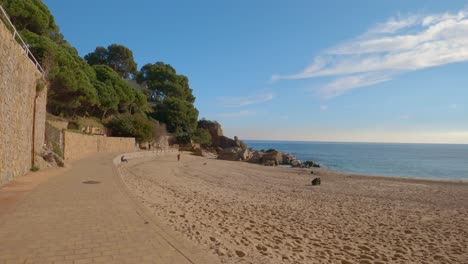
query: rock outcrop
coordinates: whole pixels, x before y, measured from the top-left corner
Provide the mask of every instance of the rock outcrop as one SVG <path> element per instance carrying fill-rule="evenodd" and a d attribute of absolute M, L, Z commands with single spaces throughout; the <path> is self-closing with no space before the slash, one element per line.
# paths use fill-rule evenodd
<path fill-rule="evenodd" d="M 223 132 L 221 126 L 218 122 L 214 121 L 211 121 L 203 119 L 199 121 L 198 125 L 200 128 L 208 130 L 211 136 L 212 140 L 212 145 L 216 147 L 220 146 L 219 144 L 221 136 L 222 137 L 224 137 Z"/>
<path fill-rule="evenodd" d="M 293 155 L 289 153 L 285 153 L 272 149 L 266 151 L 262 150 L 252 150 L 250 157 L 247 161 L 250 163 L 261 164 L 267 166 L 285 165 L 289 165 L 293 167 L 307 168 L 316 167 L 321 167 L 318 163 L 311 161 L 302 162 L 302 161 L 298 159 Z"/>
<path fill-rule="evenodd" d="M 283 154 L 280 152 L 275 150 L 273 151 L 264 153 L 262 156 L 261 161 L 264 165 L 279 165 L 283 164 Z"/>
<path fill-rule="evenodd" d="M 250 151 L 247 149 L 243 149 L 240 147 L 230 147 L 232 148 L 227 148 L 223 149 L 218 152 L 218 159 L 234 161 L 242 161 L 246 160 L 250 158 Z"/>
<path fill-rule="evenodd" d="M 219 136 L 218 139 L 217 143 L 214 145 L 223 149 L 238 147 L 235 140 L 232 139 L 225 136 Z"/>
<path fill-rule="evenodd" d="M 44 168 L 57 167 L 64 167 L 65 163 L 62 157 L 61 157 L 50 149 L 46 147 L 45 146 L 40 154 L 35 156 L 35 165 L 42 169 Z"/>

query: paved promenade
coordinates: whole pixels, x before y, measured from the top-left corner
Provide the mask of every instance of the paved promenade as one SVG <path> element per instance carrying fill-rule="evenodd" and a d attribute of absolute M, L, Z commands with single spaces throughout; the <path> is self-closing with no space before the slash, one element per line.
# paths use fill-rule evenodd
<path fill-rule="evenodd" d="M 59 171 L 58 175 L 51 177 L 20 196 L 15 201 L 4 197 L 14 197 L 8 187 L 0 189 L 0 213 L 0 264 L 11 263 L 133 263 L 172 263 L 176 264 L 195 263 L 216 263 L 192 244 L 179 238 L 144 211 L 129 193 L 118 175 L 111 160 L 115 155 L 103 154 L 75 162 L 70 169 Z"/>

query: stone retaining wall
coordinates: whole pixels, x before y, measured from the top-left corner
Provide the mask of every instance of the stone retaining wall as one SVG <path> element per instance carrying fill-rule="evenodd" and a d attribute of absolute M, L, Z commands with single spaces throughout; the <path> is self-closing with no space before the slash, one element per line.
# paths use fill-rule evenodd
<path fill-rule="evenodd" d="M 33 164 L 35 152 L 41 151 L 44 140 L 45 122 L 46 114 L 47 86 L 40 91 L 36 91 L 38 82 L 44 82 L 41 75 L 19 44 L 14 40 L 11 32 L 0 21 L 0 186 L 19 176 L 22 176 L 30 170 Z"/>
<path fill-rule="evenodd" d="M 132 159 L 143 158 L 154 157 L 164 155 L 169 155 L 173 154 L 174 155 L 178 153 L 180 151 L 176 148 L 163 148 L 159 149 L 155 149 L 151 151 L 144 151 L 136 152 L 124 153 L 114 158 L 113 162 L 115 166 L 117 166 L 121 164 L 121 159 L 122 155 L 128 160 Z"/>
<path fill-rule="evenodd" d="M 136 150 L 135 142 L 134 138 L 111 137 L 92 135 L 86 135 L 74 132 L 68 131 L 63 131 L 63 149 L 64 159 L 69 161 L 72 160 L 82 159 L 83 158 L 99 152 L 128 152 Z"/>

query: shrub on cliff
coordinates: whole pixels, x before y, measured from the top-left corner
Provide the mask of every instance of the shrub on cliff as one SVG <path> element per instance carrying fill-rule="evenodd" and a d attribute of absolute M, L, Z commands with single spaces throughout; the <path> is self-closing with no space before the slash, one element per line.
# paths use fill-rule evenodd
<path fill-rule="evenodd" d="M 151 141 L 153 134 L 153 122 L 144 116 L 142 115 L 122 115 L 112 119 L 112 120 L 108 122 L 106 126 L 110 129 L 112 136 L 125 137 L 135 137 L 137 142 L 144 142 Z"/>
<path fill-rule="evenodd" d="M 211 135 L 208 130 L 201 128 L 197 128 L 193 136 L 192 135 L 192 140 L 196 143 L 198 143 L 204 145 L 212 145 L 212 139 Z"/>

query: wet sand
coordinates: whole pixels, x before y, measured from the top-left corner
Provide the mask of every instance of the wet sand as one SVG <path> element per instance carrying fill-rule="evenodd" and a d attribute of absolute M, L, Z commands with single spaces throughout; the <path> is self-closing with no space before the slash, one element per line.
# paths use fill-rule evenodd
<path fill-rule="evenodd" d="M 352 175 L 316 170 L 312 176 L 310 170 L 269 167 L 246 163 L 215 160 L 183 154 L 181 162 L 177 162 L 175 155 L 148 159 L 133 160 L 123 167 L 125 181 L 132 192 L 162 221 L 181 234 L 219 258 L 219 263 L 468 263 L 468 183 Z M 322 186 L 311 186 L 312 177 L 321 177 Z"/>

